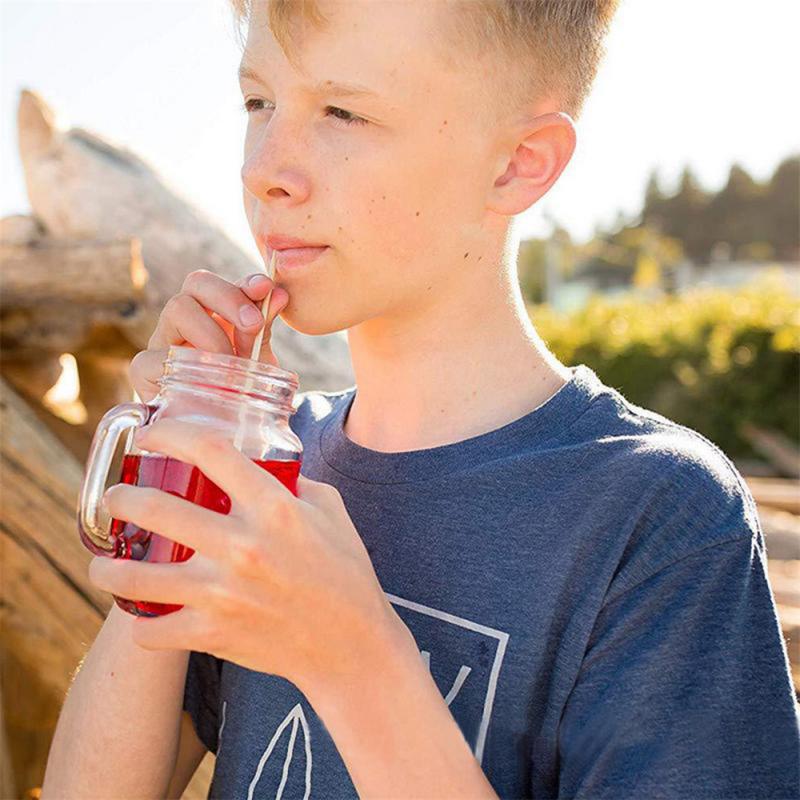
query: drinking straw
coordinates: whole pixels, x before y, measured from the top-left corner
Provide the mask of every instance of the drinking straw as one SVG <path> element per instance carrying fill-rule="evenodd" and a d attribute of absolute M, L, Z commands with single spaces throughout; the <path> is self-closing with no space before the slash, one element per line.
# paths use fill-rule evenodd
<path fill-rule="evenodd" d="M 272 292 L 274 287 L 273 282 L 265 299 L 262 301 L 261 310 L 264 322 L 253 343 L 250 359 L 258 362 L 260 354 Z M 244 434 L 244 404 L 242 403 L 239 408 L 239 422 L 234 443 L 236 448 L 241 450 L 242 441 Z M 274 281 L 275 270 L 276 250 L 273 250 L 271 258 L 266 271 L 268 277 Z M 243 392 L 247 393 L 252 390 L 252 373 L 249 373 L 244 387 Z"/>
<path fill-rule="evenodd" d="M 274 286 L 274 282 L 271 286 L 268 294 L 262 302 L 261 310 L 265 323 L 259 331 L 254 341 L 250 357 L 253 360 L 258 360 L 260 355 L 261 346 L 264 333 L 266 326 L 269 304 Z M 275 268 L 276 250 L 273 250 L 272 257 L 267 268 L 267 274 L 270 279 L 274 281 Z"/>

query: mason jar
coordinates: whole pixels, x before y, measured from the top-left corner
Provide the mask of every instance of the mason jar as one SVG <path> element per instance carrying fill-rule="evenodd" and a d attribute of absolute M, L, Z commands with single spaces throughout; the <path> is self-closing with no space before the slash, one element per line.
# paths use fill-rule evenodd
<path fill-rule="evenodd" d="M 299 383 L 297 373 L 239 356 L 218 354 L 186 346 L 172 345 L 165 358 L 158 393 L 149 403 L 129 402 L 112 407 L 99 422 L 90 447 L 77 508 L 78 529 L 83 544 L 95 555 L 152 562 L 181 562 L 190 559 L 195 550 L 125 520 L 110 518 L 101 505 L 111 464 L 121 434 L 128 432 L 118 483 L 155 487 L 222 514 L 230 513 L 230 497 L 194 465 L 137 447 L 133 440 L 134 429 L 146 426 L 159 419 L 175 419 L 188 421 L 224 434 L 242 453 L 273 475 L 296 496 L 303 446 L 288 424 L 294 410 L 292 402 Z M 119 607 L 135 616 L 159 616 L 179 610 L 183 605 L 149 602 L 145 599 L 113 597 Z"/>

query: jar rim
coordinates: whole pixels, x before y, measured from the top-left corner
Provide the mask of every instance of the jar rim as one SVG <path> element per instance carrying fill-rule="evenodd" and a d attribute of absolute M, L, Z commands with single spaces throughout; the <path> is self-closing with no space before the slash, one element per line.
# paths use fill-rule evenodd
<path fill-rule="evenodd" d="M 182 363 L 203 364 L 210 366 L 222 366 L 244 375 L 253 374 L 283 384 L 288 388 L 296 391 L 299 385 L 299 375 L 290 370 L 239 356 L 218 353 L 180 345 L 170 345 L 165 362 L 170 361 L 178 360 Z"/>

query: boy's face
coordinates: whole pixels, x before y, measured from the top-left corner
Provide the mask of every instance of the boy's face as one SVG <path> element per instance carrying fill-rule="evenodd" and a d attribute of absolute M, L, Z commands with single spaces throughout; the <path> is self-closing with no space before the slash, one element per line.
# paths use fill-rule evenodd
<path fill-rule="evenodd" d="M 243 60 L 262 80 L 244 77 L 241 84 L 243 100 L 250 105 L 242 171 L 245 207 L 252 232 L 266 263 L 270 254 L 262 237 L 275 232 L 330 246 L 310 265 L 277 273 L 277 281 L 287 288 L 291 300 L 281 316 L 293 328 L 312 335 L 342 330 L 374 318 L 395 319 L 423 312 L 456 291 L 476 270 L 487 267 L 487 254 L 478 250 L 487 233 L 487 193 L 496 177 L 497 140 L 479 119 L 483 110 L 485 82 L 448 66 L 440 55 L 436 19 L 446 5 L 427 0 L 320 2 L 330 26 L 322 32 L 309 27 L 297 43 L 302 74 L 291 65 L 267 26 L 265 3 L 255 1 Z M 312 88 L 327 82 L 361 84 L 376 96 L 339 96 Z"/>

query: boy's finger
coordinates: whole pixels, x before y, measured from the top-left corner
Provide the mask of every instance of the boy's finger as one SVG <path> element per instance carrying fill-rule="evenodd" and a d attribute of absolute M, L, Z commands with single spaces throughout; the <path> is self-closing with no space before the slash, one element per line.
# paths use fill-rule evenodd
<path fill-rule="evenodd" d="M 285 288 L 280 286 L 263 273 L 256 273 L 239 280 L 236 284 L 251 300 L 260 305 L 259 301 L 263 300 L 269 293 L 271 287 L 273 291 L 272 297 L 274 301 L 277 294 L 286 292 Z M 272 314 L 272 303 L 270 309 L 270 314 Z"/>
<path fill-rule="evenodd" d="M 247 284 L 248 291 L 244 291 L 246 281 L 231 282 L 208 270 L 195 270 L 186 276 L 180 295 L 188 295 L 193 298 L 207 310 L 208 315 L 214 314 L 226 320 L 231 326 L 256 331 L 260 328 L 262 322 L 257 303 L 249 294 L 257 289 L 263 293 L 258 295 L 258 300 L 264 297 L 267 291 L 255 284 L 251 286 Z M 250 318 L 240 316 L 245 308 L 250 315 Z"/>
<path fill-rule="evenodd" d="M 236 284 L 253 300 L 260 300 L 265 297 L 274 282 L 264 273 L 255 273 L 240 279 Z"/>
<path fill-rule="evenodd" d="M 277 362 L 271 350 L 270 343 L 272 325 L 276 317 L 288 302 L 289 296 L 285 288 L 276 286 L 273 289 L 262 339 L 261 354 L 261 360 L 277 366 Z M 260 329 L 260 325 L 252 332 L 246 332 L 238 329 L 234 330 L 234 339 L 238 356 L 249 358 L 256 337 Z"/>
<path fill-rule="evenodd" d="M 189 341 L 195 348 L 221 353 L 232 353 L 231 343 L 224 333 L 195 298 L 185 293 L 181 292 L 171 298 L 160 315 L 155 329 L 148 342 L 147 349 L 164 349 L 173 344 L 179 345 Z"/>

